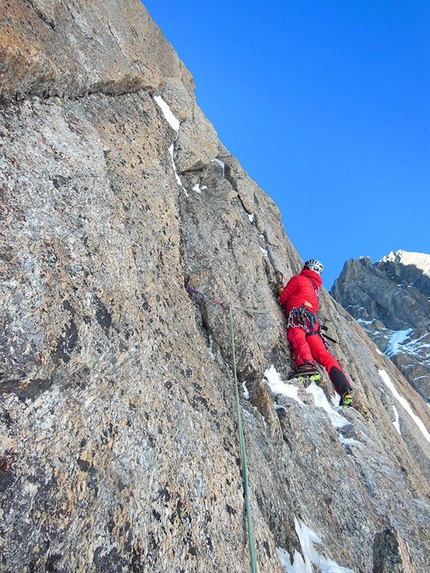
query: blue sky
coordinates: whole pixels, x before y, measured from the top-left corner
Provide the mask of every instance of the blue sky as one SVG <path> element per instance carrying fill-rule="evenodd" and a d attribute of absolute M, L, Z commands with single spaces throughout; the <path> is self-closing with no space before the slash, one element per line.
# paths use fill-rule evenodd
<path fill-rule="evenodd" d="M 202 0 L 145 0 L 143 4 L 195 78 L 197 103 L 214 126 L 223 144 L 257 183 L 278 204 L 287 234 L 303 259 L 318 258 L 325 264 L 324 285 L 329 290 L 347 259 L 369 256 L 373 263 L 396 249 L 430 254 L 430 2 L 426 0 L 254 0 L 206 2 Z"/>

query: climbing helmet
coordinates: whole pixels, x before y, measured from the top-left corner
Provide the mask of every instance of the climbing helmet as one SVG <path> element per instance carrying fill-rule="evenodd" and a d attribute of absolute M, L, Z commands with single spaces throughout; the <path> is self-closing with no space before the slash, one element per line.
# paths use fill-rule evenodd
<path fill-rule="evenodd" d="M 321 274 L 324 268 L 324 267 L 321 262 L 318 261 L 318 260 L 312 259 L 305 262 L 304 267 L 315 272 L 319 274 Z"/>

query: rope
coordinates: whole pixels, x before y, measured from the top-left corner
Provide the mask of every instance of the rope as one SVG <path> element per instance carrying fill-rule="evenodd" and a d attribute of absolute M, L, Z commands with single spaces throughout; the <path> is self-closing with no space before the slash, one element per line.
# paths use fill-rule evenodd
<path fill-rule="evenodd" d="M 238 387 L 238 385 L 234 337 L 233 322 L 233 317 L 232 306 L 229 309 L 229 320 L 233 367 L 234 381 L 236 400 L 238 427 L 240 447 L 240 452 L 243 484 L 245 499 L 249 545 L 249 549 L 252 573 L 258 573 L 258 569 L 253 532 L 253 528 L 250 501 L 248 475 L 245 440 L 243 430 L 242 417 Z"/>
<path fill-rule="evenodd" d="M 248 471 L 246 453 L 245 439 L 243 429 L 242 417 L 238 385 L 236 359 L 233 322 L 233 309 L 237 309 L 253 313 L 266 313 L 275 312 L 272 310 L 265 310 L 251 309 L 230 304 L 232 303 L 220 302 L 209 298 L 202 293 L 188 286 L 187 291 L 198 296 L 204 300 L 220 306 L 229 312 L 229 323 L 232 358 L 236 403 L 238 427 L 240 450 L 241 466 L 246 512 L 250 559 L 252 573 L 258 573 L 258 567 L 254 539 L 250 499 L 249 488 Z"/>
<path fill-rule="evenodd" d="M 211 299 L 199 291 L 194 289 L 187 285 L 187 290 L 191 293 L 198 296 L 204 300 L 220 306 L 225 310 L 235 309 L 240 310 L 251 313 L 264 314 L 272 313 L 277 311 L 279 309 L 256 309 L 248 308 L 236 305 L 229 302 L 221 302 L 214 299 Z"/>

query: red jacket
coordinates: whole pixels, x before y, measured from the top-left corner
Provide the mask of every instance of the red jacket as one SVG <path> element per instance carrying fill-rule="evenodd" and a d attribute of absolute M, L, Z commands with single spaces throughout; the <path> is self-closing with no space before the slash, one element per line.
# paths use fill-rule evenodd
<path fill-rule="evenodd" d="M 294 306 L 298 308 L 304 305 L 315 314 L 317 313 L 319 304 L 318 295 L 319 290 L 322 285 L 322 280 L 319 274 L 311 270 L 303 269 L 300 274 L 291 278 L 284 289 L 279 298 L 279 302 L 284 308 L 287 317 Z"/>

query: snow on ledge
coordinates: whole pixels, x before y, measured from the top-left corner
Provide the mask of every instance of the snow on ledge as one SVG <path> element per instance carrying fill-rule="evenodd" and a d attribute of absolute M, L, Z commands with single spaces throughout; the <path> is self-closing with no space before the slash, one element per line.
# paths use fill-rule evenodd
<path fill-rule="evenodd" d="M 381 369 L 378 372 L 386 386 L 387 386 L 393 395 L 396 400 L 402 405 L 405 410 L 410 416 L 417 426 L 423 435 L 426 440 L 430 443 L 430 434 L 422 421 L 413 411 L 411 406 L 407 400 L 399 394 L 397 390 L 386 371 Z"/>
<path fill-rule="evenodd" d="M 291 384 L 287 384 L 283 382 L 279 374 L 276 370 L 273 365 L 263 373 L 270 386 L 273 394 L 280 394 L 288 397 L 293 399 L 298 402 L 302 406 L 306 406 L 303 401 L 298 398 L 298 388 Z"/>
<path fill-rule="evenodd" d="M 288 553 L 281 548 L 277 548 L 278 556 L 282 565 L 287 573 L 312 573 L 314 570 L 312 564 L 316 565 L 322 573 L 356 573 L 352 570 L 339 566 L 335 561 L 326 558 L 319 554 L 313 545 L 318 545 L 323 547 L 323 543 L 318 534 L 305 525 L 303 521 L 295 517 L 294 519 L 296 532 L 300 541 L 303 557 L 296 549 L 293 558 L 293 563 L 291 563 L 291 559 Z"/>
<path fill-rule="evenodd" d="M 161 109 L 166 120 L 176 133 L 175 140 L 177 139 L 179 130 L 180 124 L 179 120 L 175 117 L 167 103 L 163 99 L 161 96 L 154 96 L 154 100 Z M 174 160 L 174 141 L 169 148 L 169 152 L 171 156 L 172 164 L 177 184 L 183 188 L 186 195 L 188 195 L 177 172 L 176 167 Z"/>
<path fill-rule="evenodd" d="M 411 327 L 410 329 L 395 331 L 392 336 L 388 347 L 385 353 L 390 358 L 397 354 L 401 351 L 400 344 L 401 346 L 411 333 L 413 330 Z"/>
<path fill-rule="evenodd" d="M 179 131 L 180 123 L 178 119 L 174 115 L 167 103 L 163 99 L 161 96 L 154 96 L 154 100 L 159 106 L 163 112 L 165 118 L 168 122 L 171 127 L 177 132 Z"/>
<path fill-rule="evenodd" d="M 312 394 L 314 397 L 316 407 L 324 409 L 328 416 L 334 428 L 338 429 L 350 425 L 350 422 L 333 409 L 329 403 L 322 389 L 313 382 L 306 388 L 306 392 Z M 274 394 L 280 394 L 293 399 L 298 402 L 301 406 L 307 406 L 298 396 L 298 389 L 295 385 L 284 383 L 273 365 L 263 373 L 268 382 Z"/>
<path fill-rule="evenodd" d="M 306 388 L 306 393 L 311 393 L 314 397 L 316 407 L 324 409 L 327 414 L 334 428 L 338 429 L 350 425 L 350 422 L 333 409 L 329 403 L 322 389 L 313 382 Z"/>

